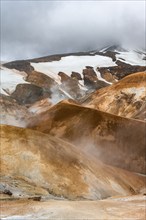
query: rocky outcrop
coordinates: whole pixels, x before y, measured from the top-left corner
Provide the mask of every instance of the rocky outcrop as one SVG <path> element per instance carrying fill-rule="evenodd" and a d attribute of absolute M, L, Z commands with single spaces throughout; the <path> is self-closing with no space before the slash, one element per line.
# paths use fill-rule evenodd
<path fill-rule="evenodd" d="M 50 77 L 42 73 L 36 71 L 32 71 L 30 75 L 29 73 L 27 77 L 26 76 L 26 81 L 31 83 L 37 86 L 47 89 L 51 91 L 51 88 L 58 85 L 57 84 L 57 83 Z"/>
<path fill-rule="evenodd" d="M 82 78 L 80 74 L 81 73 L 75 72 L 73 71 L 71 75 L 71 76 L 73 79 L 82 80 Z"/>
<path fill-rule="evenodd" d="M 81 98 L 83 96 L 84 92 L 82 91 L 81 90 L 78 83 L 78 80 L 70 77 L 66 74 L 62 72 L 59 72 L 58 74 L 61 78 L 62 85 L 61 83 L 60 88 L 61 88 L 67 92 L 71 97 L 72 98 L 76 100 L 77 99 Z"/>
<path fill-rule="evenodd" d="M 114 79 L 118 79 L 119 80 L 131 74 L 138 72 L 146 71 L 146 66 L 142 66 L 132 65 L 126 63 L 118 60 L 119 61 L 116 61 L 117 66 L 109 67 L 105 67 L 97 68 L 97 69 L 101 74 L 104 79 L 105 74 L 108 73 L 112 75 Z"/>
<path fill-rule="evenodd" d="M 8 68 L 11 69 L 15 69 L 19 71 L 23 71 L 29 74 L 30 73 L 35 69 L 31 66 L 31 65 L 29 61 L 25 60 L 27 61 L 23 60 L 19 60 L 21 61 L 14 61 L 7 63 L 3 64 L 3 66 Z"/>
<path fill-rule="evenodd" d="M 107 81 L 107 82 L 114 83 L 117 81 L 116 77 L 111 74 L 109 70 L 105 71 L 104 69 L 104 71 L 100 71 L 101 75 L 101 77 Z"/>
<path fill-rule="evenodd" d="M 108 85 L 108 84 L 103 81 L 98 80 L 96 73 L 93 68 L 94 67 L 86 66 L 86 69 L 83 69 L 83 74 L 84 78 L 83 76 L 84 81 L 84 85 L 90 90 L 90 89 L 92 90 L 99 89 Z"/>
<path fill-rule="evenodd" d="M 93 68 L 94 67 L 86 67 L 86 69 L 83 69 L 84 82 L 85 86 L 89 87 L 90 88 L 95 87 L 97 80 L 97 76 Z"/>
<path fill-rule="evenodd" d="M 11 97 L 15 99 L 19 104 L 23 105 L 27 104 L 31 104 L 46 97 L 50 97 L 51 95 L 49 91 L 45 90 L 42 88 L 32 84 L 18 84 L 15 91 L 11 94 Z"/>

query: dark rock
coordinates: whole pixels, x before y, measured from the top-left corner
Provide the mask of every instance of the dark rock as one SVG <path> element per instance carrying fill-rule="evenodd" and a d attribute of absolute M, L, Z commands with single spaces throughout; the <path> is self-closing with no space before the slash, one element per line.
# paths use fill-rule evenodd
<path fill-rule="evenodd" d="M 93 69 L 93 67 L 91 66 L 86 66 L 86 69 Z"/>
<path fill-rule="evenodd" d="M 29 73 L 26 79 L 26 81 L 31 83 L 37 86 L 49 89 L 51 90 L 51 87 L 55 86 L 58 84 L 54 81 L 56 80 L 54 80 L 48 76 L 40 72 L 34 71 L 32 71 L 30 75 Z"/>
<path fill-rule="evenodd" d="M 99 89 L 108 85 L 108 84 L 103 81 L 98 80 L 96 73 L 92 67 L 87 67 L 89 68 L 83 69 L 84 83 L 86 87 L 90 90 L 94 90 Z"/>
<path fill-rule="evenodd" d="M 51 96 L 50 92 L 42 88 L 32 84 L 18 84 L 15 90 L 11 95 L 11 97 L 15 99 L 19 104 L 23 105 L 27 104 L 31 104 L 44 98 L 49 97 Z"/>
<path fill-rule="evenodd" d="M 76 79 L 74 79 L 70 77 L 66 74 L 62 72 L 60 72 L 57 74 L 61 77 L 61 81 L 62 83 L 61 88 L 66 91 L 66 92 L 70 94 L 70 95 L 73 99 L 77 99 L 79 98 L 83 95 L 81 90 L 78 84 L 78 80 Z"/>
<path fill-rule="evenodd" d="M 11 190 L 5 189 L 3 193 L 8 195 L 11 196 L 14 194 L 10 191 Z"/>
<path fill-rule="evenodd" d="M 73 71 L 71 75 L 71 76 L 73 79 L 82 80 L 82 78 L 80 74 L 81 73 L 75 72 Z"/>
<path fill-rule="evenodd" d="M 102 74 L 100 75 L 104 75 L 107 71 L 108 72 L 112 74 L 114 78 L 119 80 L 133 73 L 146 71 L 146 66 L 142 66 L 134 65 L 134 66 L 123 62 L 118 60 L 119 61 L 116 61 L 117 66 L 108 67 L 104 67 L 98 68 L 98 71 Z"/>
<path fill-rule="evenodd" d="M 89 52 L 80 52 L 70 53 L 58 54 L 42 57 L 28 60 L 31 62 L 37 62 L 35 63 L 42 62 L 48 62 L 57 61 L 61 60 L 62 57 L 71 56 L 86 56 L 91 55 L 89 56 L 94 56 L 94 54 L 92 55 L 90 54 L 90 50 Z"/>
<path fill-rule="evenodd" d="M 29 73 L 35 69 L 31 66 L 31 65 L 29 61 L 21 60 L 23 61 L 15 61 L 3 64 L 3 66 L 4 66 L 10 69 L 15 69 L 19 71 L 23 71 L 27 73 Z"/>
<path fill-rule="evenodd" d="M 34 197 L 27 198 L 32 200 L 35 201 L 41 201 L 41 196 L 38 196 Z"/>
<path fill-rule="evenodd" d="M 63 72 L 59 72 L 58 74 L 61 78 L 61 81 L 62 83 L 67 81 L 71 79 L 68 75 Z"/>
<path fill-rule="evenodd" d="M 109 70 L 105 71 L 101 71 L 100 74 L 101 72 L 101 77 L 107 81 L 112 83 L 116 82 L 116 77 L 111 74 Z"/>

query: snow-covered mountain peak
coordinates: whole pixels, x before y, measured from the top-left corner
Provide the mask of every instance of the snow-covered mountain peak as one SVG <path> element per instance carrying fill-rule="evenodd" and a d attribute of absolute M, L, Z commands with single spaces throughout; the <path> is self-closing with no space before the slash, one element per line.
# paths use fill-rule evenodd
<path fill-rule="evenodd" d="M 99 52 L 104 52 L 104 53 L 109 51 L 112 52 L 129 52 L 127 51 L 129 50 L 124 47 L 120 45 L 110 45 L 108 46 L 107 46 L 101 49 Z"/>

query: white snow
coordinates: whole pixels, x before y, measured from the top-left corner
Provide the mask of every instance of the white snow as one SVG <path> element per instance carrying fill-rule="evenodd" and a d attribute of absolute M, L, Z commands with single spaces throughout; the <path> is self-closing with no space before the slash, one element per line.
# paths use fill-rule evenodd
<path fill-rule="evenodd" d="M 81 90 L 87 91 L 88 90 L 84 84 L 84 80 L 79 80 L 79 82 L 78 86 L 79 86 Z"/>
<path fill-rule="evenodd" d="M 8 68 L 1 67 L 0 72 L 0 93 L 3 94 L 7 95 L 13 92 L 18 84 L 22 83 L 26 83 L 28 82 L 24 81 L 25 75 L 23 72 L 20 72 L 16 70 L 6 69 Z"/>
<path fill-rule="evenodd" d="M 87 66 L 91 66 L 95 69 L 98 67 L 105 67 L 116 66 L 115 61 L 114 63 L 110 57 L 96 55 L 94 56 L 72 56 L 62 57 L 61 60 L 57 61 L 49 62 L 31 63 L 31 64 L 34 68 L 37 71 L 42 72 L 47 75 L 54 79 L 55 79 L 56 83 L 57 81 L 60 85 L 60 78 L 58 75 L 59 72 L 63 72 L 67 74 L 69 76 L 71 76 L 72 71 L 74 71 L 80 73 L 82 76 L 82 73 L 83 69 Z M 100 75 L 100 80 L 104 80 Z"/>
<path fill-rule="evenodd" d="M 63 89 L 59 88 L 61 92 L 62 91 L 67 97 L 71 99 L 74 99 L 69 93 L 64 90 Z M 61 101 L 60 99 L 59 101 L 56 101 L 56 104 L 58 102 Z M 62 99 L 62 100 L 64 100 Z"/>
<path fill-rule="evenodd" d="M 97 75 L 97 77 L 98 79 L 103 81 L 109 84 L 113 84 L 107 81 L 103 78 L 101 77 L 101 73 L 98 71 L 97 71 L 94 69 Z"/>
<path fill-rule="evenodd" d="M 146 60 L 143 60 L 144 56 L 144 54 L 141 54 L 136 52 L 132 50 L 131 51 L 125 52 L 119 52 L 119 54 L 116 54 L 117 61 L 118 60 L 119 60 L 128 64 L 134 65 L 145 66 L 146 64 Z M 123 59 L 125 60 L 122 60 Z"/>
<path fill-rule="evenodd" d="M 112 46 L 108 46 L 104 48 L 99 51 L 100 52 L 105 53 L 108 49 L 109 48 Z"/>

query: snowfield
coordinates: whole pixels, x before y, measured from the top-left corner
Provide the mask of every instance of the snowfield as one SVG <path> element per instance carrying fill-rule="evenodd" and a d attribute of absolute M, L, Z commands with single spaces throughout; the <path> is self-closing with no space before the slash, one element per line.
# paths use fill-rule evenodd
<path fill-rule="evenodd" d="M 97 67 L 106 67 L 117 66 L 117 65 L 110 57 L 98 55 L 90 56 L 92 55 L 76 56 L 71 55 L 71 56 L 62 57 L 61 60 L 57 61 L 47 62 L 41 62 L 37 63 L 31 62 L 32 67 L 37 71 L 45 74 L 56 81 L 60 86 L 61 84 L 61 78 L 58 74 L 59 72 L 63 72 L 69 76 L 70 77 L 73 71 L 76 72 L 80 73 L 83 79 L 83 75 L 82 73 L 86 66 L 92 66 L 97 75 L 97 78 L 109 84 L 113 84 L 103 79 L 99 71 L 97 71 Z M 21 72 L 14 69 L 9 69 L 2 66 L 0 68 L 1 74 L 0 89 L 0 93 L 7 95 L 11 94 L 15 89 L 18 84 L 23 83 L 27 83 L 25 80 L 26 74 L 25 72 Z M 143 60 L 144 56 L 146 56 L 142 53 L 132 50 L 127 51 L 129 52 L 123 52 L 114 50 L 119 54 L 116 54 L 116 59 L 126 63 L 129 64 L 134 65 L 145 66 L 146 64 L 146 60 Z M 81 90 L 87 90 L 87 89 L 84 85 L 84 80 L 79 80 L 79 86 Z M 105 48 L 100 51 L 101 52 L 105 53 L 108 48 Z"/>
<path fill-rule="evenodd" d="M 117 61 L 118 60 L 119 60 L 128 64 L 134 65 L 145 66 L 146 64 L 146 60 L 143 60 L 144 56 L 144 54 L 141 54 L 134 51 L 129 51 L 127 52 L 120 52 L 120 54 L 116 54 Z"/>
<path fill-rule="evenodd" d="M 24 72 L 20 72 L 16 70 L 12 70 L 2 67 L 0 67 L 1 68 L 0 71 L 1 76 L 0 79 L 0 93 L 6 95 L 8 95 L 15 91 L 16 86 L 21 83 L 28 83 L 24 80 L 26 75 Z"/>
<path fill-rule="evenodd" d="M 69 76 L 71 76 L 72 71 L 77 72 L 81 74 L 81 76 L 83 76 L 82 73 L 83 69 L 87 66 L 91 66 L 95 69 L 98 67 L 105 67 L 116 66 L 115 61 L 114 63 L 110 57 L 96 55 L 94 56 L 72 56 L 62 57 L 60 61 L 46 62 L 35 63 L 31 63 L 31 64 L 34 68 L 37 71 L 42 72 L 52 78 L 57 82 L 60 84 L 60 78 L 58 75 L 59 72 L 63 72 L 67 74 Z M 101 80 L 106 81 L 99 75 L 101 74 L 97 74 L 100 79 Z"/>

